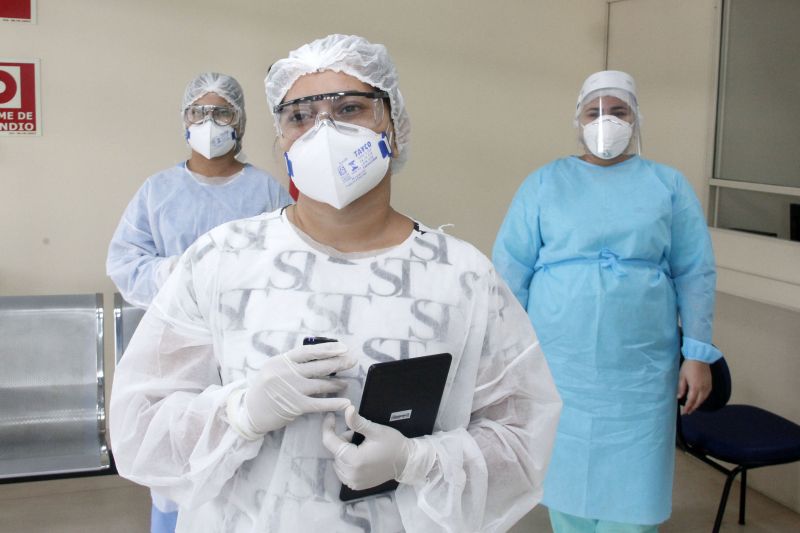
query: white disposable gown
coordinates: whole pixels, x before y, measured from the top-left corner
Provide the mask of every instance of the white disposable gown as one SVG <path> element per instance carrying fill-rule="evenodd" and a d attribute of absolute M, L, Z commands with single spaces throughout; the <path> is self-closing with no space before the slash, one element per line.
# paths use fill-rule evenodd
<path fill-rule="evenodd" d="M 555 510 L 582 517 L 644 525 L 663 523 L 670 515 L 674 459 L 676 400 L 680 345 L 678 318 L 683 328 L 682 350 L 685 358 L 711 363 L 722 355 L 711 343 L 715 288 L 715 264 L 708 230 L 697 198 L 685 178 L 675 169 L 636 157 L 608 167 L 597 166 L 575 157 L 560 159 L 541 168 L 526 179 L 515 196 L 496 240 L 493 255 L 494 263 L 532 319 L 564 404 L 552 461 L 545 484 L 544 503 Z"/>
<path fill-rule="evenodd" d="M 364 254 L 342 254 L 318 245 L 293 227 L 284 214 L 277 212 L 223 225 L 202 237 L 189 249 L 143 319 L 115 376 L 110 414 L 113 449 L 120 475 L 155 489 L 180 503 L 178 532 L 296 532 L 505 531 L 534 506 L 540 497 L 561 404 L 529 320 L 486 257 L 461 240 L 425 228 L 413 231 L 404 243 L 387 250 Z M 256 441 L 248 441 L 230 426 L 226 417 L 226 401 L 270 357 L 299 345 L 307 334 L 334 337 L 346 344 L 359 365 L 336 376 L 349 382 L 345 395 L 358 406 L 366 370 L 373 363 L 449 351 L 453 360 L 433 435 L 427 437 L 436 449 L 436 462 L 422 485 L 401 485 L 397 491 L 345 504 L 338 497 L 341 485 L 332 467 L 332 456 L 321 443 L 322 414 L 305 415 Z M 337 413 L 337 428 L 344 430 L 342 415 Z"/>
<path fill-rule="evenodd" d="M 276 180 L 260 169 L 247 164 L 242 171 L 231 179 L 219 184 L 200 181 L 181 163 L 147 178 L 128 205 L 110 243 L 106 266 L 107 272 L 125 299 L 130 303 L 146 309 L 169 273 L 164 264 L 174 261 L 201 235 L 218 225 L 235 219 L 244 218 L 271 211 L 292 203 L 291 197 Z"/>

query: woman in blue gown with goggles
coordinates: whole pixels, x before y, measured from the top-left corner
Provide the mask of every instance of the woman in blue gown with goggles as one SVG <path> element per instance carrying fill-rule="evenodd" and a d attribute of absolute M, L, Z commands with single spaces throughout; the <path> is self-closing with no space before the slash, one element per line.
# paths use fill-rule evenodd
<path fill-rule="evenodd" d="M 526 310 L 536 330 L 564 403 L 552 461 L 546 477 L 543 503 L 548 506 L 554 531 L 651 532 L 670 515 L 674 457 L 676 396 L 685 400 L 684 412 L 696 410 L 712 389 L 709 365 L 722 355 L 711 343 L 716 274 L 711 243 L 701 207 L 689 183 L 678 170 L 640 158 L 640 118 L 634 81 L 627 73 L 603 70 L 588 77 L 579 94 L 575 122 L 585 154 L 555 160 L 530 175 L 516 192 L 493 249 L 494 264 Z M 679 353 L 687 359 L 679 369 Z"/>

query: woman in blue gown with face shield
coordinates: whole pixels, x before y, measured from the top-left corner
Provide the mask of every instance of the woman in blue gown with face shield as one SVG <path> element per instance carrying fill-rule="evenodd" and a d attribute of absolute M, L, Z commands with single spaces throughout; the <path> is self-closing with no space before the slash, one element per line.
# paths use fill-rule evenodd
<path fill-rule="evenodd" d="M 715 267 L 710 238 L 701 208 L 691 187 L 680 171 L 639 157 L 640 118 L 634 79 L 620 71 L 601 71 L 588 77 L 579 93 L 575 122 L 585 154 L 552 161 L 529 176 L 516 193 L 492 250 L 495 266 L 526 310 L 536 330 L 564 403 L 552 461 L 546 478 L 543 503 L 549 507 L 554 531 L 654 531 L 671 513 L 676 397 L 685 398 L 685 412 L 696 410 L 711 390 L 709 365 L 722 355 L 711 343 L 715 287 Z M 679 353 L 687 360 L 679 369 Z"/>

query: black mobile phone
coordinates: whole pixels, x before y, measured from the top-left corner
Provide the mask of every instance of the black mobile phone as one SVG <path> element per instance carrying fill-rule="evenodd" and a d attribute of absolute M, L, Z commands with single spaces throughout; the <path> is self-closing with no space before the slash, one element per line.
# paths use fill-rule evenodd
<path fill-rule="evenodd" d="M 324 343 L 337 342 L 337 339 L 320 336 L 309 336 L 304 338 L 302 344 L 307 345 L 319 344 Z"/>
<path fill-rule="evenodd" d="M 310 345 L 326 343 L 337 342 L 337 339 L 320 336 L 309 336 L 304 338 L 302 344 L 305 345 Z M 330 374 L 329 373 L 329 377 L 337 376 L 335 372 Z"/>

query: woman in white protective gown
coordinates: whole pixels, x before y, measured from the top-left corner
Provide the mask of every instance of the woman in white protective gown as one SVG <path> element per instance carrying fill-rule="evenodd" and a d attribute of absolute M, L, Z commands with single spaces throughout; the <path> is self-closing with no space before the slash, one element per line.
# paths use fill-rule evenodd
<path fill-rule="evenodd" d="M 115 375 L 110 412 L 112 444 L 120 475 L 157 490 L 180 504 L 177 532 L 297 532 L 506 531 L 539 501 L 561 404 L 535 334 L 524 311 L 484 255 L 465 242 L 432 229 L 395 211 L 390 204 L 391 178 L 407 156 L 410 128 L 394 65 L 385 48 L 355 36 L 332 35 L 299 48 L 272 66 L 264 83 L 290 177 L 300 194 L 295 206 L 222 225 L 201 237 L 184 255 L 142 321 Z M 356 413 L 367 369 L 374 363 L 446 352 L 453 358 L 432 436 L 409 439 L 390 427 L 369 422 Z M 393 479 L 401 483 L 395 491 L 345 503 L 338 498 L 342 482 L 358 490 Z M 333 337 L 339 342 L 304 346 L 301 339 L 310 335 Z M 350 444 L 347 429 L 366 435 L 361 446 Z"/>

